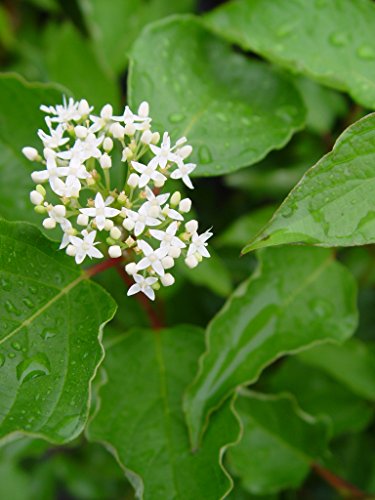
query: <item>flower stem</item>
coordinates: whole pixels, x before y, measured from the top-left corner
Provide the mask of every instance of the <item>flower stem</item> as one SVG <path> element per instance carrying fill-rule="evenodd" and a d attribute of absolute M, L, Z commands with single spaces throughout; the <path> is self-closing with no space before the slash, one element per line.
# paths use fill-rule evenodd
<path fill-rule="evenodd" d="M 120 256 L 120 258 L 110 258 L 97 264 L 93 266 L 92 266 L 84 271 L 86 274 L 88 278 L 89 278 L 106 270 L 107 269 L 118 266 L 122 261 L 123 260 Z"/>
<path fill-rule="evenodd" d="M 334 474 L 329 470 L 316 463 L 312 464 L 312 470 L 339 493 L 342 497 L 347 498 L 353 500 L 369 500 L 371 497 L 371 495 L 364 492 L 359 489 L 355 486 L 346 481 L 338 476 Z"/>
<path fill-rule="evenodd" d="M 146 313 L 148 317 L 151 326 L 153 330 L 159 330 L 165 327 L 162 320 L 156 312 L 151 305 L 150 301 L 142 294 L 138 294 L 134 296 Z M 123 268 L 117 265 L 116 269 L 118 273 L 123 280 L 127 285 L 127 286 L 131 286 L 133 283 L 132 279 L 127 274 Z"/>

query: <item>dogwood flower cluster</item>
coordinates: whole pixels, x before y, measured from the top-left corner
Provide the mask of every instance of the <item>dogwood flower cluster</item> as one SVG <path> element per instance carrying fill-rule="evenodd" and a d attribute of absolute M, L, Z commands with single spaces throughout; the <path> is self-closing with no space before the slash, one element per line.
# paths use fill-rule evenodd
<path fill-rule="evenodd" d="M 23 154 L 30 160 L 40 166 L 30 176 L 36 185 L 29 195 L 36 212 L 44 216 L 43 225 L 46 229 L 59 228 L 62 235 L 60 247 L 79 264 L 89 258 L 101 259 L 107 254 L 112 258 L 122 259 L 127 273 L 133 278 L 134 284 L 128 289 L 128 296 L 141 292 L 153 301 L 156 289 L 174 284 L 175 279 L 171 272 L 176 260 L 182 257 L 189 268 L 195 268 L 203 258 L 210 256 L 207 247 L 207 241 L 213 234 L 209 231 L 198 233 L 198 222 L 188 217 L 192 204 L 190 197 L 183 198 L 180 192 L 162 192 L 168 178 L 179 180 L 189 189 L 194 189 L 190 175 L 197 166 L 187 160 L 193 150 L 184 136 L 173 145 L 167 131 L 161 138 L 158 132 L 152 132 L 148 102 L 142 102 L 135 114 L 127 105 L 121 117 L 114 115 L 111 104 L 104 105 L 98 117 L 85 99 L 78 101 L 64 99 L 62 105 L 40 107 L 45 114 L 46 130 L 39 130 L 38 135 L 43 145 L 42 153 L 33 147 L 23 147 Z M 122 179 L 121 186 L 114 186 L 114 178 Z"/>

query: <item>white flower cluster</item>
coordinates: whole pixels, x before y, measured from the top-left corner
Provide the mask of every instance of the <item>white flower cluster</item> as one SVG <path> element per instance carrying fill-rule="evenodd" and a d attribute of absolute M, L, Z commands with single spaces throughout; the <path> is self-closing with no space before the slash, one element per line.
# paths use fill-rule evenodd
<path fill-rule="evenodd" d="M 185 137 L 181 138 L 173 145 L 166 131 L 160 143 L 159 133 L 152 132 L 148 102 L 142 102 L 135 115 L 127 105 L 122 116 L 114 116 L 112 107 L 109 103 L 101 109 L 99 116 L 92 114 L 93 109 L 85 99 L 77 102 L 70 98 L 61 105 L 40 107 L 47 115 L 45 119 L 48 131 L 39 130 L 38 135 L 44 145 L 42 155 L 33 147 L 23 147 L 23 154 L 30 160 L 41 164 L 44 169 L 34 171 L 31 176 L 37 187 L 29 194 L 36 212 L 44 215 L 43 225 L 46 229 L 61 228 L 63 234 L 60 247 L 80 265 L 86 258 L 103 258 L 106 251 L 111 258 L 123 258 L 126 272 L 133 277 L 134 283 L 128 291 L 128 296 L 142 291 L 149 299 L 154 300 L 156 289 L 173 284 L 175 280 L 170 271 L 178 258 L 183 257 L 187 266 L 194 269 L 204 257 L 210 257 L 206 242 L 213 234 L 208 231 L 198 235 L 198 221 L 185 219 L 192 206 L 190 198 L 182 198 L 181 192 L 167 193 L 160 192 L 168 178 L 181 180 L 189 189 L 193 188 L 190 176 L 197 165 L 185 162 L 192 150 Z M 123 187 L 119 189 L 113 187 L 110 173 L 116 171 L 116 178 L 122 177 Z"/>

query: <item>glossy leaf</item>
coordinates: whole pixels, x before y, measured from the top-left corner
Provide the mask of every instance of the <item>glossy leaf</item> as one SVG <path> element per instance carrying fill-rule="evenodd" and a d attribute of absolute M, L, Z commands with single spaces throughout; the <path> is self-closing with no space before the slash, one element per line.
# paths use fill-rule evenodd
<path fill-rule="evenodd" d="M 318 346 L 305 353 L 301 353 L 300 358 L 303 362 L 320 369 L 330 375 L 341 383 L 349 388 L 353 393 L 371 401 L 375 401 L 375 354 L 374 347 L 357 339 L 353 338 L 346 342 L 340 346 Z"/>
<path fill-rule="evenodd" d="M 375 413 L 369 403 L 357 396 L 343 384 L 322 371 L 302 362 L 296 356 L 284 361 L 281 366 L 266 379 L 265 387 L 272 392 L 288 392 L 294 395 L 302 409 L 314 416 L 324 416 L 330 420 L 333 435 L 338 435 L 349 432 L 361 432 L 369 423 Z M 337 352 L 341 347 L 335 346 Z"/>
<path fill-rule="evenodd" d="M 90 440 L 100 441 L 115 455 L 135 489 L 138 497 L 155 500 L 170 498 L 195 500 L 202 497 L 215 500 L 224 496 L 231 486 L 231 482 L 221 466 L 222 454 L 229 443 L 236 441 L 239 431 L 239 425 L 228 403 L 215 415 L 200 450 L 193 454 L 190 450 L 188 432 L 183 418 L 182 405 L 183 392 L 195 373 L 198 358 L 204 347 L 204 336 L 200 329 L 187 326 L 182 326 L 156 333 L 148 330 L 135 330 L 131 334 L 121 337 L 107 352 L 104 365 L 109 382 L 99 391 L 100 407 L 88 430 Z"/>
<path fill-rule="evenodd" d="M 250 280 L 242 284 L 212 321 L 207 330 L 207 350 L 200 360 L 200 368 L 195 380 L 189 389 L 185 401 L 185 410 L 193 446 L 197 446 L 199 437 L 206 426 L 209 415 L 240 385 L 254 382 L 265 367 L 284 354 L 301 350 L 316 344 L 328 341 L 342 342 L 352 334 L 357 323 L 356 302 L 356 288 L 353 278 L 340 264 L 335 262 L 331 252 L 321 249 L 296 247 L 271 249 L 261 254 L 261 263 Z"/>
<path fill-rule="evenodd" d="M 160 132 L 170 131 L 174 140 L 185 135 L 194 148 L 192 160 L 199 164 L 194 174 L 200 176 L 220 175 L 252 164 L 263 158 L 270 150 L 284 146 L 295 131 L 303 126 L 305 112 L 301 98 L 289 80 L 266 64 L 250 60 L 232 50 L 230 46 L 206 31 L 194 17 L 180 16 L 152 24 L 145 29 L 134 45 L 132 51 L 128 84 L 130 103 L 135 107 L 143 100 L 149 100 L 155 125 Z"/>
<path fill-rule="evenodd" d="M 365 107 L 375 108 L 375 44 L 373 34 L 373 28 L 375 21 L 375 6 L 370 0 L 312 0 L 308 2 L 302 2 L 298 0 L 236 0 L 227 3 L 209 14 L 206 20 L 210 28 L 231 42 L 237 44 L 246 50 L 251 50 L 295 72 L 304 74 L 334 88 L 348 92 L 356 100 Z"/>
<path fill-rule="evenodd" d="M 311 462 L 324 455 L 327 447 L 328 430 L 324 421 L 318 420 L 303 412 L 299 409 L 294 399 L 285 395 L 277 396 L 264 395 L 244 390 L 234 405 L 243 424 L 243 435 L 240 442 L 229 450 L 229 462 L 233 473 L 241 478 L 242 486 L 251 493 L 260 494 L 271 494 L 287 488 L 297 488 L 303 481 L 309 472 Z"/>
<path fill-rule="evenodd" d="M 83 11 L 86 17 L 91 34 L 99 50 L 112 69 L 118 74 L 125 69 L 128 55 L 131 45 L 142 30 L 147 24 L 160 18 L 176 13 L 181 13 L 190 11 L 194 6 L 194 0 L 182 0 L 172 3 L 167 0 L 148 0 L 146 3 L 142 0 L 111 0 L 110 6 L 101 0 L 79 0 Z"/>
<path fill-rule="evenodd" d="M 87 280 L 87 276 L 67 257 L 57 250 L 56 245 L 45 239 L 38 230 L 30 225 L 0 221 L 0 415 L 0 440 L 23 434 L 38 436 L 58 444 L 73 439 L 81 432 L 87 420 L 91 383 L 103 356 L 101 341 L 102 326 L 114 316 L 115 304 L 109 295 L 97 285 Z"/>
<path fill-rule="evenodd" d="M 374 182 L 375 142 L 375 114 L 370 114 L 349 127 L 338 139 L 332 151 L 324 157 L 306 173 L 284 201 L 269 222 L 257 236 L 243 249 L 243 253 L 258 248 L 288 243 L 305 243 L 323 246 L 347 246 L 362 245 L 375 242 L 375 186 Z"/>
<path fill-rule="evenodd" d="M 44 115 L 39 108 L 41 104 L 53 105 L 61 103 L 63 90 L 56 86 L 41 84 L 31 84 L 14 75 L 0 75 L 0 175 L 1 179 L 0 186 L 0 216 L 13 220 L 22 220 L 40 223 L 40 216 L 34 213 L 33 206 L 29 199 L 29 193 L 35 185 L 31 180 L 30 174 L 35 168 L 32 163 L 25 158 L 21 151 L 24 146 L 40 147 L 41 143 L 37 135 L 37 129 L 44 127 Z"/>

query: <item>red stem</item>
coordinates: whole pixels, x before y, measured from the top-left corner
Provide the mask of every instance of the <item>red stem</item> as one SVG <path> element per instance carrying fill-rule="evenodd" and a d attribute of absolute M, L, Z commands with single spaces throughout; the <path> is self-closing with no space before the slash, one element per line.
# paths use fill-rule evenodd
<path fill-rule="evenodd" d="M 145 311 L 149 319 L 152 329 L 157 330 L 161 329 L 164 327 L 163 323 L 161 319 L 151 305 L 150 301 L 142 294 L 135 295 L 135 299 L 139 302 L 141 306 Z M 132 279 L 130 278 L 122 267 L 117 266 L 116 269 L 118 273 L 123 280 L 127 285 L 127 286 L 131 286 L 133 283 Z"/>
<path fill-rule="evenodd" d="M 91 277 L 104 271 L 107 269 L 118 266 L 122 261 L 122 260 L 121 256 L 120 258 L 110 258 L 95 265 L 85 270 L 86 275 L 90 278 Z"/>
<path fill-rule="evenodd" d="M 318 475 L 343 496 L 352 500 L 357 499 L 361 500 L 370 499 L 370 495 L 362 491 L 355 486 L 349 483 L 343 479 L 337 476 L 327 469 L 323 467 L 318 464 L 312 464 L 312 468 L 315 472 Z"/>

